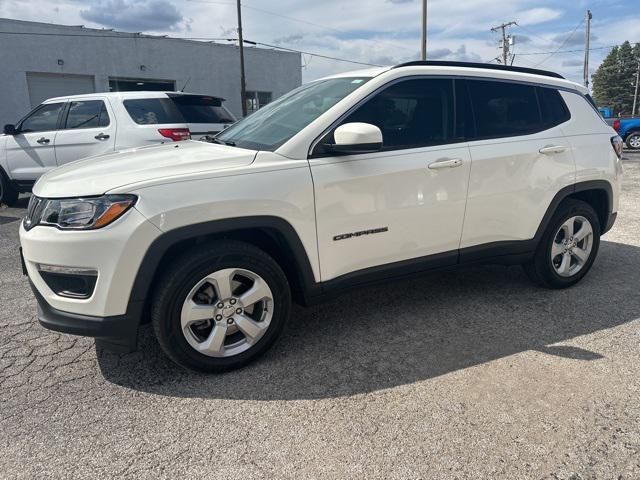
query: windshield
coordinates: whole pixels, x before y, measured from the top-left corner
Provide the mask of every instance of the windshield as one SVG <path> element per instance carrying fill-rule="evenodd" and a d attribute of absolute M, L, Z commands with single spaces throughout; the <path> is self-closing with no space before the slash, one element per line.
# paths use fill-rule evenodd
<path fill-rule="evenodd" d="M 294 90 L 240 121 L 217 136 L 216 140 L 227 144 L 249 149 L 274 151 L 342 99 L 369 80 L 369 77 L 350 77 L 321 80 L 304 85 Z"/>

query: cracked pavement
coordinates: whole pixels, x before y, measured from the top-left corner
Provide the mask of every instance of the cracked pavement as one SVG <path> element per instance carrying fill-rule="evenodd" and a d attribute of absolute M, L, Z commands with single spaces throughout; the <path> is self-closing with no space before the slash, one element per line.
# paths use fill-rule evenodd
<path fill-rule="evenodd" d="M 19 266 L 17 228 L 27 200 L 18 208 L 0 208 L 0 478 L 382 478 L 442 478 L 640 479 L 640 154 L 627 154 L 625 183 L 616 227 L 603 238 L 598 259 L 589 275 L 576 287 L 562 291 L 550 291 L 531 286 L 519 267 L 479 266 L 355 291 L 323 305 L 307 309 L 295 308 L 288 329 L 275 347 L 257 363 L 234 373 L 207 376 L 182 370 L 163 357 L 148 325 L 141 328 L 139 351 L 125 355 L 95 350 L 94 340 L 46 331 L 35 320 L 35 302 Z"/>

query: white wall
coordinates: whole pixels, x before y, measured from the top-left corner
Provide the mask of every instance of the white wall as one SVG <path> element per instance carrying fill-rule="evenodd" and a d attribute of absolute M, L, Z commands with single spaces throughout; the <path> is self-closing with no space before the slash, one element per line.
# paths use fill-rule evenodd
<path fill-rule="evenodd" d="M 227 100 L 226 104 L 237 116 L 241 116 L 240 85 L 240 69 L 238 48 L 234 46 L 154 37 L 127 38 L 130 34 L 5 19 L 0 19 L 0 30 L 9 32 L 54 33 L 66 35 L 94 35 L 81 37 L 40 35 L 0 35 L 0 124 L 14 123 L 30 110 L 26 72 L 60 73 L 94 75 L 96 91 L 108 91 L 108 77 L 125 77 L 170 80 L 175 80 L 179 89 L 189 80 L 186 91 L 221 96 Z M 247 91 L 271 91 L 274 99 L 301 84 L 301 56 L 295 53 L 245 47 Z M 58 59 L 65 63 L 58 66 Z"/>

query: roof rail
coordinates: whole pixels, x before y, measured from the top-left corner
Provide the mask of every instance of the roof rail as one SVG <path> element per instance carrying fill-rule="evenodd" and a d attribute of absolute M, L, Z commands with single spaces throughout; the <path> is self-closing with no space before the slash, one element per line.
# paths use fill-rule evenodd
<path fill-rule="evenodd" d="M 418 60 L 404 63 L 397 65 L 391 68 L 397 68 L 411 66 L 443 66 L 477 68 L 495 70 L 509 71 L 534 74 L 556 78 L 564 79 L 564 77 L 557 73 L 549 71 L 517 66 L 508 66 L 496 64 L 471 62 L 450 61 L 442 60 Z"/>

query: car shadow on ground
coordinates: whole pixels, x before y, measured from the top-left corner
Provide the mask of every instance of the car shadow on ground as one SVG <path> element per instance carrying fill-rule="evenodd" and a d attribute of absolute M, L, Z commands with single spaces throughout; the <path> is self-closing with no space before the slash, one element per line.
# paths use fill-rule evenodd
<path fill-rule="evenodd" d="M 218 375 L 205 375 L 186 371 L 170 362 L 162 353 L 148 325 L 142 327 L 138 352 L 122 355 L 98 350 L 99 367 L 107 381 L 135 390 L 177 397 L 271 400 L 278 399 L 315 399 L 354 395 L 417 382 L 528 350 L 535 350 L 573 360 L 593 361 L 606 356 L 608 352 L 593 352 L 572 346 L 554 344 L 640 318 L 640 247 L 603 241 L 598 259 L 589 275 L 578 285 L 570 289 L 553 291 L 533 286 L 519 267 L 483 266 L 431 274 L 418 279 L 394 282 L 349 293 L 328 303 L 311 308 L 295 308 L 288 328 L 279 342 L 263 357 L 244 369 Z"/>

